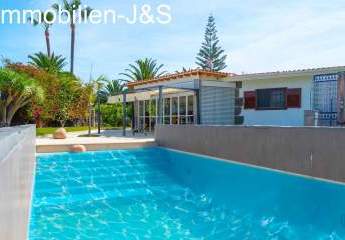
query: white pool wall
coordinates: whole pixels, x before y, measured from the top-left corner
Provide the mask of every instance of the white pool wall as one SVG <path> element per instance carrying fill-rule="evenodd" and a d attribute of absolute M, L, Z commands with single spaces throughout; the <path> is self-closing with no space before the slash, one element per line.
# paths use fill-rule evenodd
<path fill-rule="evenodd" d="M 22 126 L 7 128 L 0 128 L 0 239 L 13 240 L 22 240 L 27 239 L 28 233 L 31 199 L 35 165 L 35 125 L 26 125 Z"/>

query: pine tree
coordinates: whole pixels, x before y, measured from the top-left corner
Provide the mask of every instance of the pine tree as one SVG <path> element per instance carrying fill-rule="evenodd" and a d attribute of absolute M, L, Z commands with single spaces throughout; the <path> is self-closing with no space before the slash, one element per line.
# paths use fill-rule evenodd
<path fill-rule="evenodd" d="M 217 71 L 221 71 L 227 67 L 225 61 L 227 57 L 224 53 L 224 50 L 219 46 L 219 40 L 217 36 L 217 32 L 216 28 L 215 19 L 211 14 L 208 19 L 208 23 L 207 24 L 204 38 L 204 42 L 203 42 L 200 50 L 196 58 L 196 64 L 205 70 Z"/>

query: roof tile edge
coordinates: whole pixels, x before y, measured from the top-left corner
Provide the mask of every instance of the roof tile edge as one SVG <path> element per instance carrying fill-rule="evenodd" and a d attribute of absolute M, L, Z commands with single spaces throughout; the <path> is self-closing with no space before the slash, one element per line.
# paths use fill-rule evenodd
<path fill-rule="evenodd" d="M 165 75 L 161 77 L 157 78 L 132 82 L 127 83 L 128 88 L 132 88 L 135 86 L 152 83 L 162 82 L 184 77 L 195 76 L 208 76 L 224 78 L 234 76 L 238 75 L 233 73 L 219 72 L 211 71 L 196 69 L 198 70 L 193 70 L 189 71 L 176 73 Z"/>
<path fill-rule="evenodd" d="M 344 69 L 345 71 L 345 66 L 332 66 L 334 67 L 329 67 L 311 68 L 302 69 L 290 70 L 277 71 L 267 72 L 251 73 L 247 73 L 236 75 L 236 77 L 254 76 L 271 75 L 290 74 L 296 74 L 303 73 L 316 72 L 329 71 L 333 70 Z"/>
<path fill-rule="evenodd" d="M 345 66 L 336 66 L 332 67 L 311 68 L 291 70 L 281 71 L 264 72 L 256 73 L 238 74 L 226 72 L 218 72 L 199 69 L 192 70 L 184 72 L 170 74 L 158 78 L 146 80 L 142 80 L 134 82 L 127 83 L 128 88 L 133 88 L 136 86 L 153 83 L 168 81 L 175 79 L 191 76 L 210 76 L 222 78 L 229 77 L 233 77 L 231 81 L 241 81 L 243 78 L 250 77 L 277 76 L 283 75 L 296 74 L 304 74 L 321 72 L 325 72 L 334 70 L 335 71 L 340 70 L 345 71 Z"/>

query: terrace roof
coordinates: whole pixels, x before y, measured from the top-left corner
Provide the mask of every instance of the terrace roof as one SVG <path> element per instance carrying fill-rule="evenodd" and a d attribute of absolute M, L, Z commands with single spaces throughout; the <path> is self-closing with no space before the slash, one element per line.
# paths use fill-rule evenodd
<path fill-rule="evenodd" d="M 187 77 L 212 77 L 218 79 L 223 79 L 227 81 L 234 81 L 254 80 L 276 78 L 285 78 L 305 76 L 309 76 L 325 74 L 341 72 L 345 72 L 345 66 L 336 66 L 334 67 L 313 68 L 305 69 L 290 70 L 284 71 L 266 72 L 258 73 L 238 74 L 226 72 L 221 72 L 209 71 L 200 69 L 196 69 L 188 71 L 171 74 L 166 75 L 161 77 L 147 80 L 143 80 L 132 82 L 127 83 L 128 89 L 133 89 L 137 86 L 142 86 L 148 84 L 152 84 L 168 82 L 173 80 L 186 78 Z"/>
<path fill-rule="evenodd" d="M 196 77 L 204 76 L 208 76 L 218 78 L 223 78 L 227 77 L 236 76 L 236 74 L 232 73 L 220 72 L 210 71 L 198 69 L 194 69 L 196 70 L 192 70 L 178 73 L 170 74 L 157 78 L 146 80 L 142 80 L 134 82 L 129 82 L 127 85 L 129 89 L 133 89 L 136 86 L 138 86 L 153 83 L 158 83 L 182 78 L 187 77 L 198 76 Z"/>

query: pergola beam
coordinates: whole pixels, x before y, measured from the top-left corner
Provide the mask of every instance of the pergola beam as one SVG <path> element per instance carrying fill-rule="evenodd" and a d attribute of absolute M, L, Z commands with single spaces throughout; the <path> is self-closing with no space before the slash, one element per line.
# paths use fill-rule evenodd
<path fill-rule="evenodd" d="M 133 93 L 137 93 L 150 91 L 159 90 L 160 88 L 163 89 L 174 89 L 179 90 L 192 91 L 194 92 L 198 90 L 199 89 L 191 88 L 179 87 L 175 87 L 159 85 L 160 86 L 148 87 L 137 89 L 127 91 L 128 94 Z"/>

